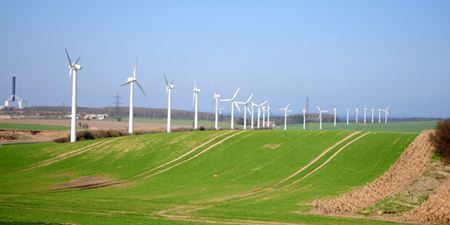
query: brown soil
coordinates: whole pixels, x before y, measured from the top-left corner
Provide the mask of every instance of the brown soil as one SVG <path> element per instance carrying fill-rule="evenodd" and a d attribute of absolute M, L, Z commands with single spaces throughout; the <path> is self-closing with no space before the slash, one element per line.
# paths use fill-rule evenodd
<path fill-rule="evenodd" d="M 391 195 L 399 192 L 412 183 L 423 173 L 430 161 L 433 149 L 429 141 L 429 136 L 431 131 L 424 131 L 410 144 L 406 150 L 392 167 L 383 175 L 376 180 L 363 187 L 347 193 L 340 197 L 334 199 L 324 200 L 317 200 L 313 202 L 313 208 L 315 212 L 327 214 L 353 214 L 370 205 Z"/>
<path fill-rule="evenodd" d="M 70 127 L 70 120 L 66 119 L 0 119 L 0 123 L 23 124 L 53 125 L 63 126 Z M 100 130 L 114 129 L 117 130 L 128 130 L 128 122 L 107 120 L 99 121 L 101 120 L 80 120 L 78 121 L 89 125 L 89 129 Z M 134 125 L 135 131 L 161 131 L 165 130 L 166 126 L 164 123 L 144 122 L 135 122 Z M 172 126 L 174 129 L 179 128 L 189 128 L 192 126 L 186 125 L 179 125 L 173 124 Z"/>
<path fill-rule="evenodd" d="M 280 144 L 267 144 L 263 146 L 264 148 L 269 149 L 276 149 L 280 147 L 282 145 Z"/>
<path fill-rule="evenodd" d="M 111 186 L 112 185 L 120 183 L 111 179 L 99 176 L 85 176 L 70 181 L 68 182 L 58 183 L 52 186 L 54 190 L 73 189 L 87 189 L 103 187 Z"/>
<path fill-rule="evenodd" d="M 62 131 L 44 131 L 22 130 L 6 130 L 0 129 L 0 143 L 15 143 L 38 142 L 51 141 L 57 138 L 66 135 L 66 132 Z"/>
<path fill-rule="evenodd" d="M 433 195 L 425 202 L 418 208 L 411 211 L 407 213 L 402 217 L 405 221 L 424 224 L 450 224 L 450 178 L 445 183 L 440 186 L 436 194 Z"/>

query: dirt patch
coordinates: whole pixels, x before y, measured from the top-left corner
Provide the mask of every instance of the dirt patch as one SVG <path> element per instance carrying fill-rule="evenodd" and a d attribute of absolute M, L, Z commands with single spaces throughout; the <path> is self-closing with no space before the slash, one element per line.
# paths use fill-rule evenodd
<path fill-rule="evenodd" d="M 447 179 L 445 183 L 440 186 L 436 194 L 433 195 L 425 202 L 418 208 L 407 213 L 402 217 L 405 221 L 424 224 L 450 224 L 450 179 Z"/>
<path fill-rule="evenodd" d="M 408 146 L 406 150 L 389 170 L 383 175 L 376 180 L 363 187 L 347 193 L 340 197 L 328 200 L 319 200 L 313 201 L 313 209 L 316 213 L 331 214 L 353 214 L 366 207 L 391 195 L 399 192 L 412 183 L 424 172 L 431 159 L 433 148 L 429 141 L 429 136 L 431 131 L 424 131 Z"/>
<path fill-rule="evenodd" d="M 265 149 L 272 149 L 270 150 L 275 149 L 276 149 L 280 147 L 282 145 L 280 144 L 267 144 L 263 146 Z"/>
<path fill-rule="evenodd" d="M 66 182 L 58 183 L 52 186 L 54 190 L 69 189 L 89 189 L 94 188 L 105 187 L 113 185 L 120 183 L 121 182 L 117 181 L 104 177 L 98 176 L 85 176 Z"/>
<path fill-rule="evenodd" d="M 14 130 L 0 129 L 0 143 L 10 143 L 33 142 L 37 142 L 50 141 L 56 138 L 66 135 L 66 132 L 62 131 L 45 131 L 23 130 Z"/>

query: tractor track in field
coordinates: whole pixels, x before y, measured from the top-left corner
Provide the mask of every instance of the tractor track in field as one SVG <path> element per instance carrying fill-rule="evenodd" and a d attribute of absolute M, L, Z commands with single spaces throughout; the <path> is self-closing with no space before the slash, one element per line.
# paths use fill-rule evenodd
<path fill-rule="evenodd" d="M 232 133 L 232 131 L 228 131 L 218 135 L 212 137 L 212 138 L 205 142 L 195 147 L 189 151 L 181 155 L 170 161 L 151 169 L 140 173 L 133 176 L 133 178 L 137 178 L 144 177 L 156 170 L 160 169 L 184 158 L 190 154 L 207 145 L 219 138 L 220 138 L 228 134 Z"/>
<path fill-rule="evenodd" d="M 313 174 L 325 166 L 341 152 L 349 146 L 361 138 L 369 134 L 370 132 L 363 133 L 358 131 L 352 133 L 336 143 L 324 150 L 321 154 L 304 166 L 278 183 L 267 187 L 262 188 L 223 197 L 212 199 L 194 204 L 188 205 L 184 205 L 159 211 L 155 215 L 171 220 L 197 222 L 222 224 L 255 225 L 264 225 L 299 224 L 297 223 L 291 223 L 250 220 L 232 219 L 226 219 L 209 217 L 193 216 L 192 212 L 212 207 L 218 204 L 235 200 L 240 201 L 245 199 L 259 197 L 264 194 L 268 194 L 291 186 L 301 181 L 307 177 Z M 286 183 L 286 181 L 290 180 L 303 171 L 306 170 L 332 150 L 348 140 L 350 141 L 341 147 L 327 159 L 310 172 L 296 179 L 290 183 Z M 351 140 L 350 139 L 358 134 L 362 134 Z"/>
<path fill-rule="evenodd" d="M 144 179 L 152 177 L 167 171 L 173 168 L 191 160 L 196 158 L 215 147 L 225 142 L 225 141 L 242 133 L 246 131 L 240 131 L 236 132 L 230 131 L 222 134 L 217 135 L 213 137 L 209 140 L 197 146 L 185 153 L 170 161 L 149 170 L 145 171 L 130 178 L 122 180 L 114 180 L 108 181 L 92 182 L 75 186 L 56 188 L 49 191 L 52 192 L 66 192 L 74 190 L 82 190 L 104 188 L 113 186 L 122 185 L 133 182 L 137 179 Z M 189 157 L 190 154 L 194 153 L 199 150 L 218 139 L 225 136 L 225 138 L 207 147 L 201 151 Z"/>
<path fill-rule="evenodd" d="M 19 170 L 19 172 L 27 171 L 33 169 L 50 165 L 61 161 L 72 157 L 77 156 L 90 150 L 94 148 L 95 147 L 99 147 L 104 146 L 116 140 L 117 139 L 113 139 L 107 141 L 94 143 L 83 147 L 82 148 L 67 152 L 56 156 L 49 159 L 44 160 L 31 165 L 23 169 Z"/>

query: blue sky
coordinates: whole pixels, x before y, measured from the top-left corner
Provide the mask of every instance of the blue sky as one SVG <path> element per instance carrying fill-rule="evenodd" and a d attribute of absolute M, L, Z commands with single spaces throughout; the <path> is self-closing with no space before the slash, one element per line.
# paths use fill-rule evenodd
<path fill-rule="evenodd" d="M 6 1 L 0 1 L 0 99 L 8 97 L 10 90 L 10 75 L 16 75 L 18 81 L 17 94 L 27 99 L 34 105 L 70 105 L 70 83 L 64 50 L 66 46 L 74 58 L 80 55 L 83 68 L 79 75 L 79 106 L 111 106 L 116 92 L 121 93 L 123 106 L 128 104 L 128 87 L 119 87 L 131 72 L 134 61 L 138 57 L 138 78 L 148 93 L 148 98 L 136 92 L 136 105 L 148 107 L 166 107 L 163 74 L 175 80 L 174 108 L 191 109 L 193 78 L 197 78 L 200 88 L 200 110 L 213 111 L 212 96 L 215 82 L 222 97 L 230 97 L 236 88 L 241 87 L 239 98 L 243 100 L 252 92 L 256 101 L 269 100 L 275 109 L 290 103 L 295 111 L 300 111 L 304 104 L 305 95 L 310 97 L 310 105 L 330 109 L 337 106 L 342 115 L 346 108 L 392 106 L 391 116 L 450 116 L 450 1 L 219 1 Z"/>

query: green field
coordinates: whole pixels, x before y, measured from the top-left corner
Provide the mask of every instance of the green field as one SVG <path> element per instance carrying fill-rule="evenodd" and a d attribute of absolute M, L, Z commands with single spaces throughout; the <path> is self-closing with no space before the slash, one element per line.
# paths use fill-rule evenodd
<path fill-rule="evenodd" d="M 69 128 L 64 126 L 52 125 L 48 125 L 30 124 L 26 124 L 0 123 L 0 129 L 17 130 L 30 130 L 41 131 L 46 130 L 61 131 L 68 130 Z"/>
<path fill-rule="evenodd" d="M 300 224 L 392 224 L 393 222 L 355 218 L 344 218 L 315 215 L 310 213 L 310 202 L 315 199 L 327 198 L 339 195 L 356 187 L 363 185 L 381 175 L 400 155 L 417 134 L 413 133 L 337 131 L 216 131 L 180 132 L 168 134 L 160 133 L 62 144 L 46 143 L 8 145 L 0 146 L 0 220 L 5 224 L 23 223 L 94 224 L 262 224 L 266 221 Z M 73 186 L 69 188 L 63 185 L 82 177 L 107 179 L 112 186 Z"/>

